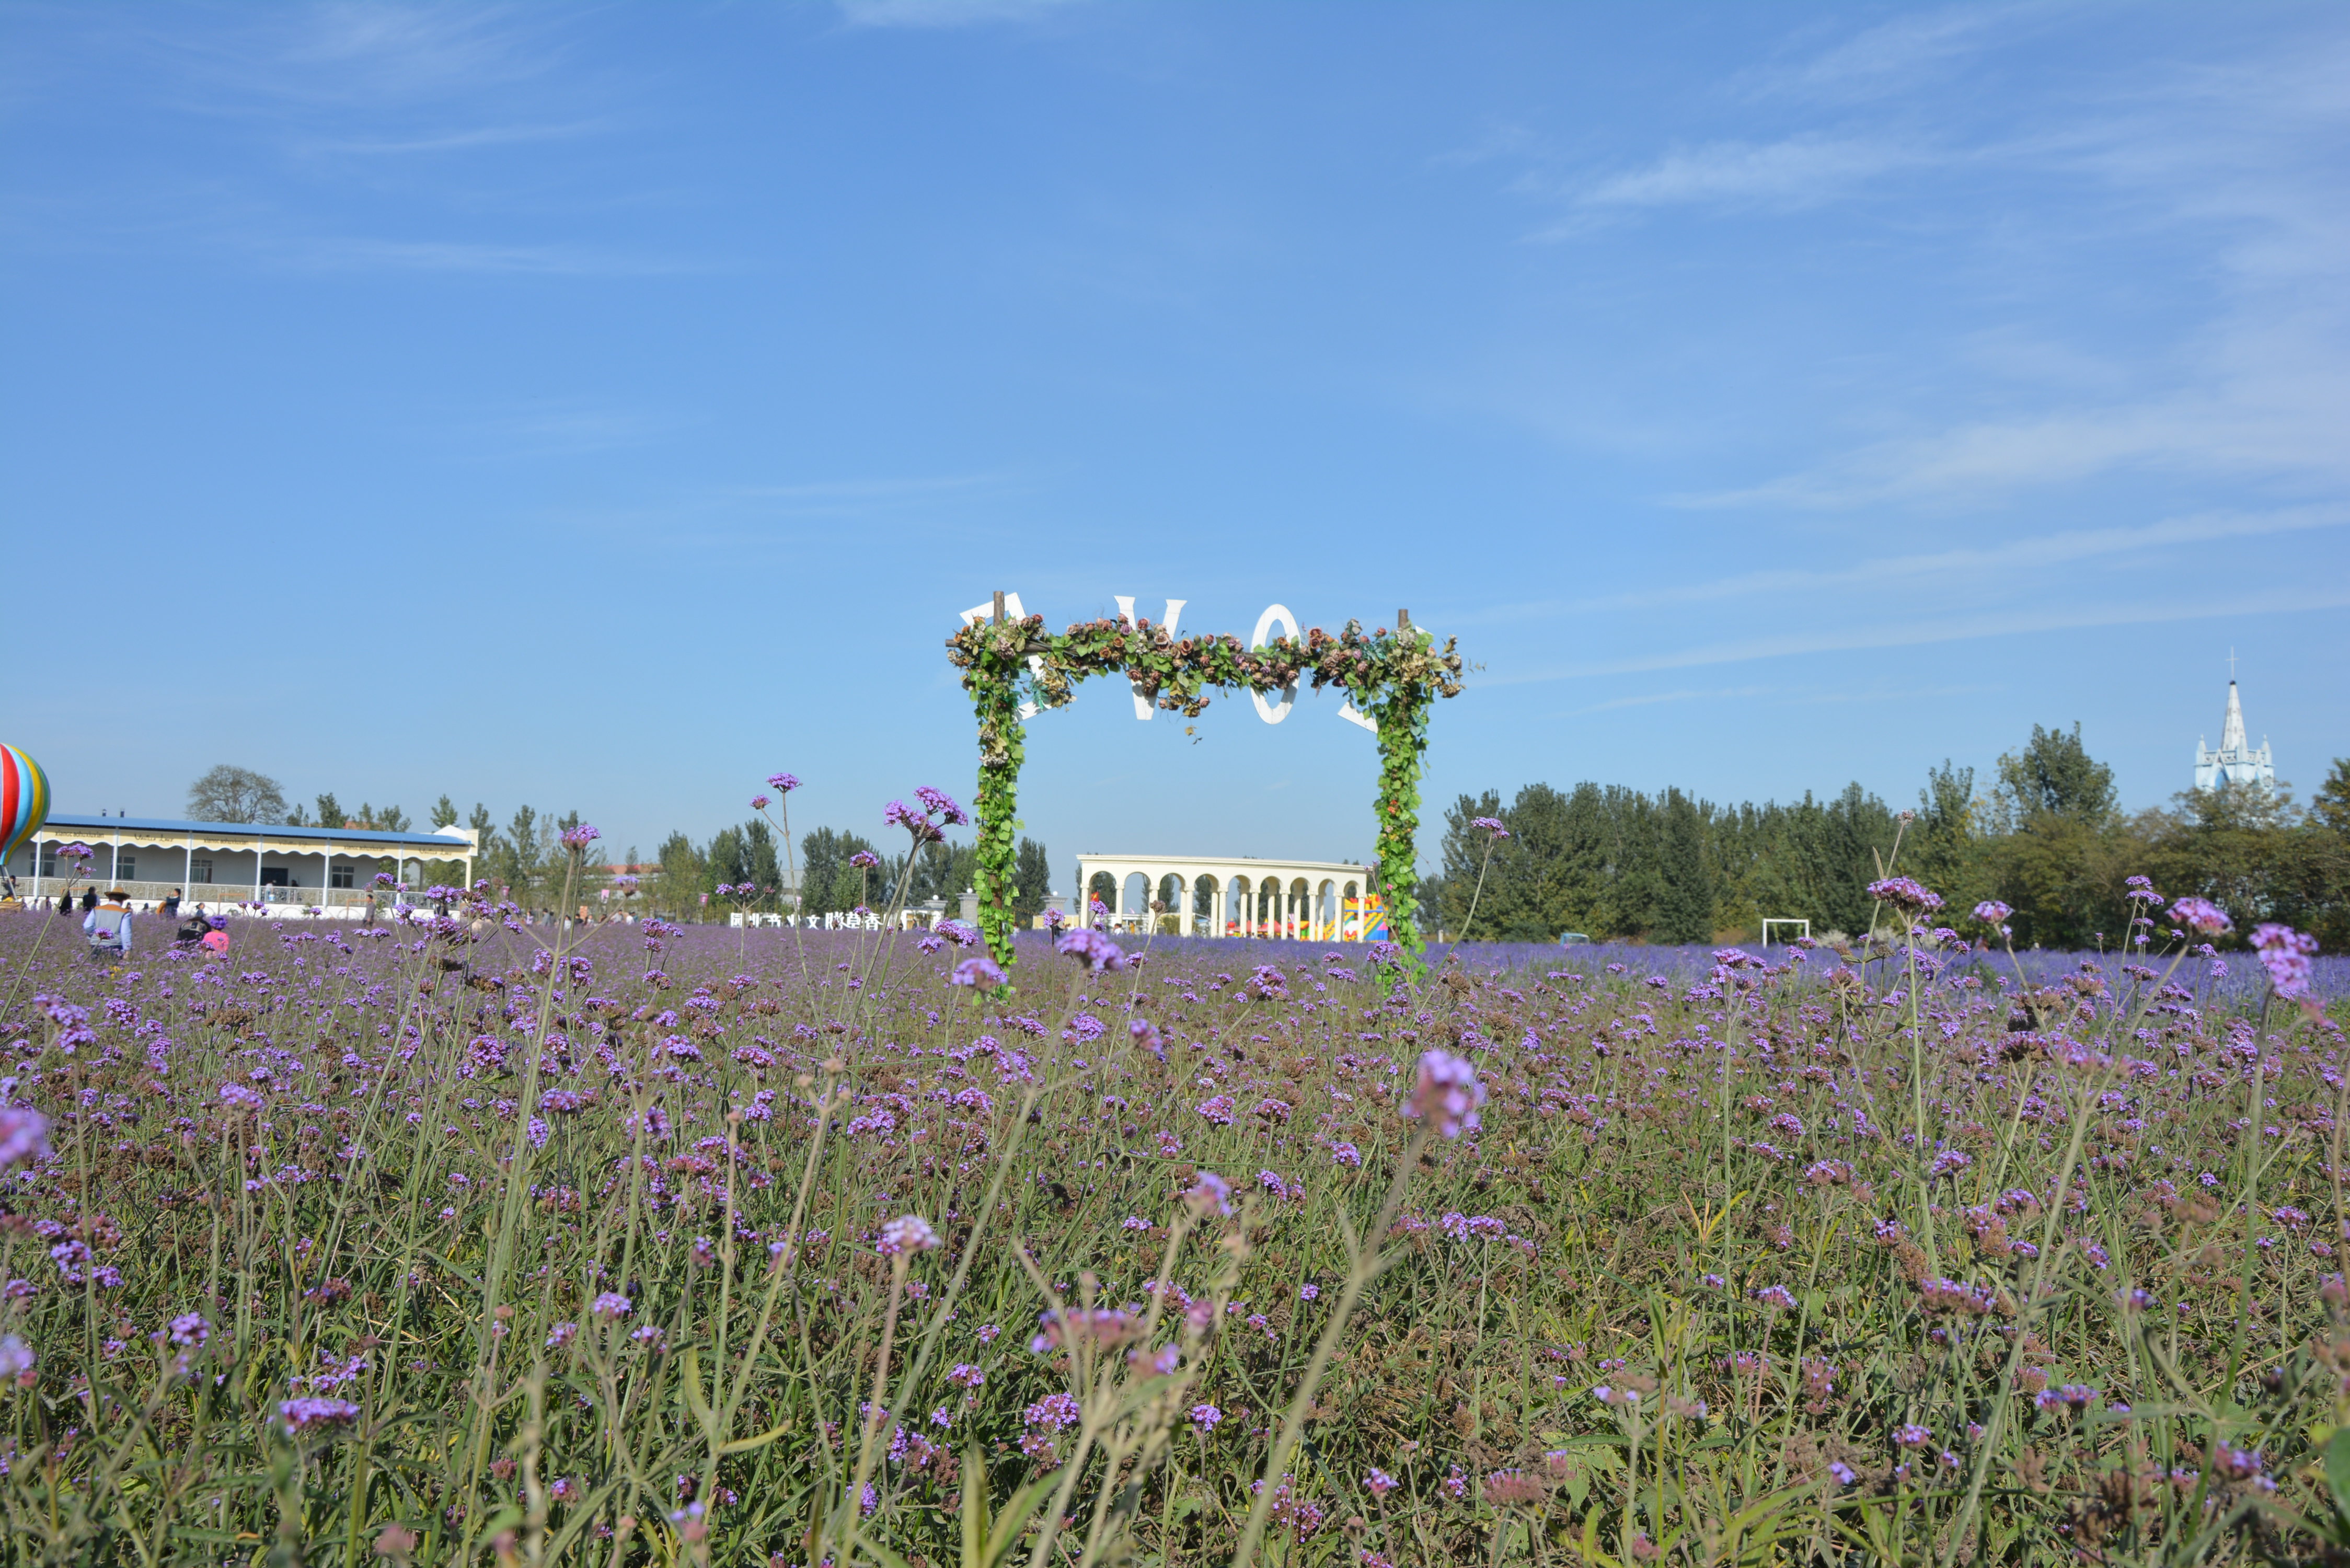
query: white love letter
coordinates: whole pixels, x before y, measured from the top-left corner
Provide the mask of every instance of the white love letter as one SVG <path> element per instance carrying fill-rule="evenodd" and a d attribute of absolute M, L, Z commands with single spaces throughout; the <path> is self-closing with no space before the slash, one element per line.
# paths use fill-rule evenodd
<path fill-rule="evenodd" d="M 992 620 L 994 611 L 993 598 L 988 602 L 967 609 L 960 615 L 965 627 Z M 1026 613 L 1017 592 L 1007 592 L 1004 596 L 1004 614 L 1008 619 L 1024 619 Z M 1018 711 L 1018 717 L 1024 722 L 1035 716 L 1040 710 L 1035 702 L 1023 702 Z M 1033 656 L 1026 661 L 1033 674 L 1042 674 L 1044 667 L 1042 658 Z"/>
<path fill-rule="evenodd" d="M 1250 646 L 1253 650 L 1265 645 L 1268 633 L 1276 623 L 1285 628 L 1284 636 L 1294 639 L 1299 635 L 1299 626 L 1285 606 L 1276 604 L 1267 607 L 1260 617 L 1252 636 Z M 1297 684 L 1294 680 L 1283 689 L 1278 706 L 1269 703 L 1263 693 L 1252 691 L 1251 695 L 1262 720 L 1276 725 L 1287 717 L 1296 697 Z"/>
<path fill-rule="evenodd" d="M 1165 612 L 1159 623 L 1170 638 L 1177 638 L 1180 614 L 1188 600 L 1168 598 L 1165 602 Z M 1149 722 L 1153 716 L 1155 702 L 1139 683 L 1130 680 L 1136 716 L 1139 721 Z M 1114 596 L 1121 617 L 1130 624 L 1135 622 L 1135 597 L 1131 596 Z"/>

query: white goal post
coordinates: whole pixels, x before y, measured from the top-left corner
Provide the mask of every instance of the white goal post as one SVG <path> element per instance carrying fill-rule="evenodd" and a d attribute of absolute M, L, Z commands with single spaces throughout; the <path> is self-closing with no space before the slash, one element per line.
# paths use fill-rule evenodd
<path fill-rule="evenodd" d="M 1810 935 L 1809 919 L 1790 918 L 1767 918 L 1762 920 L 1762 944 L 1766 951 L 1770 943 L 1770 932 L 1773 926 L 1792 926 L 1800 928 L 1800 936 L 1807 940 Z"/>

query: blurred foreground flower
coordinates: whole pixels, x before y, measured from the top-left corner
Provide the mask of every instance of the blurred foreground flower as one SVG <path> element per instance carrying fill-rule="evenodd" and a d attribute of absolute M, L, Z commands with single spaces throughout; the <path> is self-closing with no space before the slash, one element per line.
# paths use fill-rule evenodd
<path fill-rule="evenodd" d="M 1896 876 L 1869 884 L 1866 890 L 1872 898 L 1908 911 L 1919 913 L 1931 912 L 1943 907 L 1944 899 L 1910 877 Z"/>
<path fill-rule="evenodd" d="M 1232 1213 L 1230 1185 L 1213 1172 L 1199 1171 L 1194 1186 L 1183 1195 L 1194 1210 L 1203 1216 L 1211 1212 L 1228 1217 Z"/>
<path fill-rule="evenodd" d="M 1123 950 L 1106 934 L 1089 928 L 1079 928 L 1062 937 L 1056 944 L 1056 952 L 1081 960 L 1094 971 L 1120 970 L 1126 967 L 1128 959 Z"/>
<path fill-rule="evenodd" d="M 988 956 L 973 956 L 961 961 L 952 971 L 951 983 L 959 987 L 991 988 L 1003 984 L 1005 977 L 1002 969 Z"/>
<path fill-rule="evenodd" d="M 280 1423 L 288 1435 L 300 1436 L 315 1431 L 337 1430 L 356 1421 L 361 1412 L 360 1407 L 348 1401 L 328 1397 L 311 1397 L 284 1400 L 279 1407 Z"/>
<path fill-rule="evenodd" d="M 1431 1127 L 1448 1139 L 1459 1137 L 1463 1131 L 1477 1129 L 1482 1125 L 1478 1108 L 1485 1103 L 1488 1094 L 1471 1062 L 1440 1049 L 1430 1049 L 1421 1055 L 1412 1093 L 1406 1109 L 1407 1116 L 1430 1118 Z"/>
<path fill-rule="evenodd" d="M 50 1152 L 47 1139 L 48 1121 L 36 1111 L 22 1106 L 0 1106 L 0 1169 L 45 1158 Z"/>
<path fill-rule="evenodd" d="M 911 1251 L 933 1250 L 941 1245 L 941 1239 L 927 1220 L 909 1213 L 891 1220 L 883 1225 L 878 1250 L 883 1256 L 895 1256 Z"/>
<path fill-rule="evenodd" d="M 2317 940 L 2283 924 L 2272 922 L 2257 926 L 2251 940 L 2278 996 L 2294 1001 L 2306 994 L 2312 971 L 2310 958 L 2318 951 Z"/>
<path fill-rule="evenodd" d="M 2189 897 L 2178 899 L 2169 909 L 2169 918 L 2176 924 L 2208 937 L 2224 934 L 2232 929 L 2232 922 L 2229 916 L 2209 901 L 2200 898 Z"/>

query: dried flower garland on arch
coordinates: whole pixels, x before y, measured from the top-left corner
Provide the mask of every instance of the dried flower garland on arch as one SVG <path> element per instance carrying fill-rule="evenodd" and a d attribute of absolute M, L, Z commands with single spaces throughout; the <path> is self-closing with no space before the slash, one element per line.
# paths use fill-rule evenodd
<path fill-rule="evenodd" d="M 1304 679 L 1316 691 L 1337 685 L 1377 732 L 1379 755 L 1375 873 L 1395 941 L 1415 955 L 1425 948 L 1415 924 L 1416 845 L 1420 781 L 1432 702 L 1460 694 L 1462 663 L 1452 638 L 1441 643 L 1399 613 L 1397 627 L 1367 631 L 1352 619 L 1336 636 L 1315 628 L 1250 649 L 1230 634 L 1177 637 L 1145 618 L 1096 619 L 1048 633 L 1042 616 L 1004 615 L 999 596 L 996 619 L 972 621 L 946 640 L 948 653 L 974 704 L 980 749 L 976 808 L 978 917 L 990 950 L 1002 964 L 1011 964 L 1017 779 L 1024 756 L 1024 711 L 1066 706 L 1083 680 L 1111 673 L 1127 675 L 1137 694 L 1166 711 L 1197 718 L 1218 690 L 1292 695 Z"/>

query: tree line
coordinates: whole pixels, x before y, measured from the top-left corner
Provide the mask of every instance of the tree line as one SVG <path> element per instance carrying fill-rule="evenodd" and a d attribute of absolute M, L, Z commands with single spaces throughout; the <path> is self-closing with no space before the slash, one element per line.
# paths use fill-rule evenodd
<path fill-rule="evenodd" d="M 812 915 L 883 908 L 909 871 L 905 854 L 887 854 L 860 834 L 822 826 L 802 835 L 795 861 L 786 867 L 777 836 L 765 818 L 754 816 L 739 825 L 723 827 L 699 846 L 682 831 L 669 835 L 639 885 L 645 900 L 662 912 L 691 919 L 724 888 L 753 889 L 733 900 L 749 907 L 786 912 L 797 909 Z M 974 885 L 976 845 L 943 840 L 924 844 L 915 855 L 906 894 L 910 906 L 942 899 L 952 915 L 962 893 Z M 1044 845 L 1024 836 L 1018 846 L 1014 913 L 1023 922 L 1042 909 L 1049 883 L 1049 860 Z M 801 897 L 795 901 L 787 895 L 795 871 Z"/>
<path fill-rule="evenodd" d="M 1550 942 L 1573 930 L 1602 940 L 1699 942 L 1755 939 L 1764 917 L 1809 919 L 1814 935 L 1866 931 L 1873 909 L 1866 889 L 1898 852 L 1898 867 L 1944 897 L 1950 924 L 1986 899 L 2005 902 L 2017 945 L 2084 949 L 2116 940 L 2126 877 L 2146 874 L 2166 896 L 2205 896 L 2230 913 L 2241 933 L 2272 919 L 2314 933 L 2333 951 L 2350 945 L 2350 759 L 2338 759 L 2306 809 L 2282 787 L 2234 786 L 2180 794 L 2169 805 L 2129 814 L 2120 808 L 2111 769 L 2086 753 L 2076 723 L 2070 732 L 2034 727 L 2026 745 L 2002 757 L 1980 791 L 1975 770 L 1948 763 L 1929 771 L 1914 809 L 1898 810 L 1855 783 L 1830 798 L 1723 805 L 1670 788 L 1655 796 L 1614 784 L 1526 785 L 1505 805 L 1497 792 L 1461 795 L 1446 813 L 1440 868 L 1419 892 L 1440 930 L 1478 940 Z M 1479 820 L 1499 821 L 1509 836 L 1496 838 Z"/>
<path fill-rule="evenodd" d="M 604 889 L 628 894 L 627 905 L 687 919 L 737 907 L 817 914 L 883 906 L 907 868 L 905 854 L 887 855 L 861 835 L 822 826 L 803 836 L 792 866 L 764 816 L 723 827 L 700 845 L 681 831 L 670 834 L 651 862 L 641 862 L 634 846 L 617 865 L 594 857 L 572 880 L 571 903 L 594 903 Z M 557 815 L 523 805 L 502 826 L 479 802 L 463 816 L 445 793 L 428 813 L 431 830 L 463 823 L 479 836 L 473 873 L 524 908 L 553 909 L 561 901 L 571 867 L 560 835 L 583 821 L 577 810 Z M 210 769 L 189 787 L 188 815 L 196 820 L 408 832 L 412 822 L 399 806 L 344 808 L 331 791 L 290 805 L 280 782 L 255 770 L 224 763 Z M 976 848 L 972 844 L 940 841 L 923 845 L 916 855 L 907 898 L 911 905 L 941 898 L 951 910 L 975 877 Z M 1042 843 L 1024 836 L 1018 844 L 1014 911 L 1023 923 L 1042 909 L 1050 882 L 1049 858 Z M 463 876 L 462 858 L 424 860 L 428 880 L 453 883 Z M 795 904 L 792 893 L 794 871 L 806 898 Z"/>

